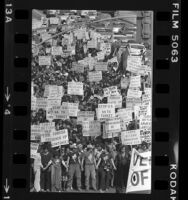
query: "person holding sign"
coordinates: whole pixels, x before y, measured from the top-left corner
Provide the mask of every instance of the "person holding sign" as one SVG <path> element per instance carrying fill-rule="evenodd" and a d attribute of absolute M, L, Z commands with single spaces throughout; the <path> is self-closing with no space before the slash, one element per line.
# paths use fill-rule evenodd
<path fill-rule="evenodd" d="M 127 146 L 123 146 L 125 145 L 121 146 L 120 151 L 117 155 L 115 160 L 115 164 L 117 168 L 116 173 L 116 179 L 115 183 L 116 187 L 116 193 L 124 193 L 122 192 L 126 189 L 128 176 L 129 168 L 129 155 L 130 157 Z"/>

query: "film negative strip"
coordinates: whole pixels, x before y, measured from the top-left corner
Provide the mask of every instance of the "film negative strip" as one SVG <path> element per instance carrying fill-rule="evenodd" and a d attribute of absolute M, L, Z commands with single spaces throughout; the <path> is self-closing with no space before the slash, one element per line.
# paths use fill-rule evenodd
<path fill-rule="evenodd" d="M 161 1 L 153 2 L 145 0 L 116 3 L 108 6 L 94 3 L 82 5 L 78 2 L 70 2 L 65 4 L 61 1 L 36 1 L 28 2 L 21 0 L 7 0 L 5 4 L 4 80 L 3 174 L 3 188 L 2 199 L 74 199 L 79 198 L 86 199 L 90 198 L 133 199 L 178 199 L 178 168 L 180 108 L 180 59 L 181 1 Z"/>

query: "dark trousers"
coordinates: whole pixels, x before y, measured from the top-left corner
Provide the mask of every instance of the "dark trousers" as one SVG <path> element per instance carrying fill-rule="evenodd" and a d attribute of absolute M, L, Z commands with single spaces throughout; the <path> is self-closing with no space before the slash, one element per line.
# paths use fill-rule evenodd
<path fill-rule="evenodd" d="M 44 171 L 42 169 L 41 172 L 41 189 L 46 190 L 50 190 L 51 186 L 51 171 L 49 171 L 48 169 Z"/>
<path fill-rule="evenodd" d="M 110 182 L 110 178 L 111 176 L 110 171 L 107 171 L 102 168 L 100 168 L 99 171 L 100 181 L 99 186 L 100 184 L 100 189 L 104 190 L 109 189 Z"/>

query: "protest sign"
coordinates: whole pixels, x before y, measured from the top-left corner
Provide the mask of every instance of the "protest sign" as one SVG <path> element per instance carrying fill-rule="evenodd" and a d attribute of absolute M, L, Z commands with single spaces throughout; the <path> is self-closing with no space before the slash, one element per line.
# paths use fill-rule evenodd
<path fill-rule="evenodd" d="M 100 104 L 98 105 L 97 114 L 98 116 L 97 117 L 99 120 L 102 119 L 114 118 L 115 116 L 115 105 L 113 104 Z"/>
<path fill-rule="evenodd" d="M 95 115 L 94 111 L 79 111 L 77 114 L 77 123 L 79 124 L 83 121 L 93 121 L 94 119 L 94 113 Z"/>
<path fill-rule="evenodd" d="M 143 130 L 145 131 L 141 130 L 140 135 L 141 133 L 141 139 L 142 143 L 143 141 L 147 143 L 151 143 L 151 130 Z"/>
<path fill-rule="evenodd" d="M 83 65 L 79 63 L 73 62 L 72 65 L 72 69 L 70 70 L 82 73 L 84 72 L 84 66 Z"/>
<path fill-rule="evenodd" d="M 108 99 L 108 103 L 116 105 L 115 106 L 115 108 L 121 108 L 122 106 L 122 96 L 120 95 L 116 96 L 109 96 Z"/>
<path fill-rule="evenodd" d="M 52 46 L 52 50 L 51 51 L 52 55 L 56 55 L 55 56 L 63 54 L 62 53 L 62 46 Z"/>
<path fill-rule="evenodd" d="M 51 33 L 52 34 L 57 32 L 57 28 L 55 27 L 49 29 L 49 33 Z M 56 41 L 57 41 L 57 40 L 56 39 Z M 54 44 L 54 46 L 55 46 L 55 45 Z"/>
<path fill-rule="evenodd" d="M 63 134 L 51 137 L 51 143 L 52 147 L 57 147 L 61 145 L 65 145 L 69 144 L 68 134 L 65 133 Z"/>
<path fill-rule="evenodd" d="M 89 72 L 89 81 L 92 82 L 98 82 L 102 80 L 102 72 L 100 71 L 92 71 L 94 72 Z"/>
<path fill-rule="evenodd" d="M 151 101 L 151 96 L 148 92 L 148 94 L 143 94 L 142 97 L 142 105 L 149 105 Z"/>
<path fill-rule="evenodd" d="M 36 159 L 35 158 L 35 157 L 37 153 L 39 145 L 39 143 L 35 143 L 31 142 L 30 145 L 30 158 Z"/>
<path fill-rule="evenodd" d="M 95 65 L 95 70 L 98 71 L 107 71 L 107 66 L 108 66 L 107 62 L 97 62 Z"/>
<path fill-rule="evenodd" d="M 127 71 L 129 71 L 136 74 L 140 74 L 141 69 L 142 69 L 141 65 L 142 65 L 141 57 L 137 56 L 129 56 L 127 60 Z"/>
<path fill-rule="evenodd" d="M 47 66 L 51 65 L 51 56 L 39 56 L 39 64 L 40 66 L 49 65 Z"/>
<path fill-rule="evenodd" d="M 136 145 L 141 144 L 141 142 L 140 129 L 136 129 L 138 130 L 123 131 L 121 133 L 121 140 L 123 145 Z"/>
<path fill-rule="evenodd" d="M 47 107 L 49 107 L 61 105 L 61 97 L 52 97 L 54 98 L 48 97 L 47 100 Z"/>
<path fill-rule="evenodd" d="M 110 86 L 112 87 L 104 88 L 103 87 L 104 97 L 114 96 L 116 96 L 120 95 L 118 91 L 117 86 Z"/>
<path fill-rule="evenodd" d="M 54 137 L 59 135 L 68 136 L 68 130 L 67 129 L 64 129 L 60 130 L 56 131 L 56 130 L 52 132 L 52 137 Z"/>
<path fill-rule="evenodd" d="M 115 133 L 116 132 L 120 132 L 121 130 L 120 123 L 120 119 L 118 118 L 111 118 L 113 119 L 109 119 L 105 121 L 105 129 L 106 133 L 111 133 L 111 132 Z"/>
<path fill-rule="evenodd" d="M 32 21 L 32 30 L 39 28 L 41 28 L 42 24 L 42 22 L 38 20 L 34 19 Z"/>
<path fill-rule="evenodd" d="M 126 77 L 122 78 L 121 79 L 121 88 L 123 89 L 127 89 L 127 87 L 128 87 L 130 83 L 130 79 Z"/>
<path fill-rule="evenodd" d="M 138 76 L 131 76 L 129 88 L 140 88 L 141 86 L 141 79 L 140 75 L 136 75 Z"/>
<path fill-rule="evenodd" d="M 147 115 L 148 107 L 150 106 L 144 105 L 140 105 L 139 116 L 143 116 Z"/>
<path fill-rule="evenodd" d="M 141 98 L 127 98 L 126 101 L 126 108 L 131 108 L 135 106 L 140 106 L 141 104 Z"/>
<path fill-rule="evenodd" d="M 68 94 L 73 95 L 81 95 L 82 97 L 83 93 L 83 83 L 81 82 L 68 82 Z"/>
<path fill-rule="evenodd" d="M 40 140 L 40 136 L 41 130 L 40 125 L 31 125 L 31 134 L 30 139 L 33 140 Z"/>
<path fill-rule="evenodd" d="M 106 126 L 104 122 L 103 127 L 103 139 L 104 139 L 110 138 L 119 137 L 119 132 L 107 132 L 106 130 Z"/>
<path fill-rule="evenodd" d="M 47 104 L 47 98 L 36 98 L 36 110 L 41 109 L 42 109 L 46 110 Z"/>
<path fill-rule="evenodd" d="M 64 90 L 63 86 L 53 85 L 45 85 L 45 90 L 43 95 L 44 97 L 53 98 L 59 98 L 63 96 L 64 94 Z"/>
<path fill-rule="evenodd" d="M 101 123 L 98 121 L 89 121 L 89 136 L 94 137 L 101 135 Z"/>
<path fill-rule="evenodd" d="M 136 193 L 143 192 L 151 192 L 151 152 L 141 153 L 140 153 L 134 149 L 133 148 L 132 152 L 128 178 L 127 184 L 126 193 L 130 193 L 132 192 Z"/>
<path fill-rule="evenodd" d="M 127 96 L 127 98 L 140 98 L 142 95 L 142 91 L 138 90 L 130 89 L 128 89 Z"/>
<path fill-rule="evenodd" d="M 55 24 L 55 25 L 59 24 L 59 18 L 55 17 L 50 17 L 50 24 Z"/>
<path fill-rule="evenodd" d="M 116 112 L 116 117 L 118 117 L 123 120 L 128 122 L 132 121 L 132 119 L 133 109 L 131 108 L 121 108 L 123 109 L 118 109 L 117 114 Z"/>
<path fill-rule="evenodd" d="M 106 55 L 110 55 L 111 51 L 111 43 L 105 43 L 105 49 Z"/>
<path fill-rule="evenodd" d="M 78 103 L 72 103 L 64 102 L 62 103 L 62 107 L 65 111 L 67 109 L 66 113 L 67 112 L 68 112 L 68 116 L 77 117 L 78 109 Z"/>
<path fill-rule="evenodd" d="M 140 122 L 139 120 L 140 124 L 140 130 L 144 131 L 148 131 L 149 130 L 150 132 L 151 128 L 151 115 L 146 115 L 148 116 L 140 116 Z"/>

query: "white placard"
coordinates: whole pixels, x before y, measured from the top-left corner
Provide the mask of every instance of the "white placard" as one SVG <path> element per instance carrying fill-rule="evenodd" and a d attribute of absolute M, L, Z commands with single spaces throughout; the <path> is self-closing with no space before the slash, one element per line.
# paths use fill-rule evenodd
<path fill-rule="evenodd" d="M 113 133 L 111 132 L 116 133 L 121 131 L 120 120 L 119 118 L 112 118 L 114 119 L 110 119 L 106 121 L 105 122 L 105 129 L 106 133 Z"/>
<path fill-rule="evenodd" d="M 100 71 L 92 71 L 94 72 L 89 72 L 89 81 L 92 82 L 98 82 L 102 80 L 102 72 Z"/>
<path fill-rule="evenodd" d="M 51 51 L 52 55 L 56 55 L 54 56 L 58 55 L 61 55 L 63 53 L 62 48 L 61 46 L 52 46 L 52 50 Z"/>
<path fill-rule="evenodd" d="M 128 89 L 127 96 L 127 98 L 141 98 L 142 94 L 142 91 L 138 90 L 130 89 Z"/>
<path fill-rule="evenodd" d="M 115 105 L 113 104 L 99 104 L 98 106 L 97 113 L 97 117 L 100 121 L 100 119 L 105 119 L 114 118 L 115 116 Z"/>
<path fill-rule="evenodd" d="M 141 144 L 141 140 L 140 129 L 136 129 L 138 130 L 123 131 L 121 133 L 121 140 L 123 145 L 136 145 Z"/>
<path fill-rule="evenodd" d="M 37 154 L 38 149 L 39 145 L 39 143 L 35 143 L 31 142 L 30 145 L 30 158 L 34 158 L 35 160 L 35 157 Z"/>
<path fill-rule="evenodd" d="M 83 83 L 81 82 L 68 82 L 68 94 L 73 95 L 81 95 L 82 97 L 83 93 Z"/>
<path fill-rule="evenodd" d="M 51 56 L 39 56 L 39 64 L 40 66 L 49 65 L 47 66 L 51 65 Z"/>
<path fill-rule="evenodd" d="M 129 88 L 140 88 L 141 86 L 141 79 L 140 75 L 136 75 L 138 76 L 131 76 Z"/>
<path fill-rule="evenodd" d="M 116 105 L 115 106 L 115 108 L 121 108 L 122 106 L 122 96 L 120 95 L 116 96 L 109 96 L 108 99 L 108 103 Z"/>

